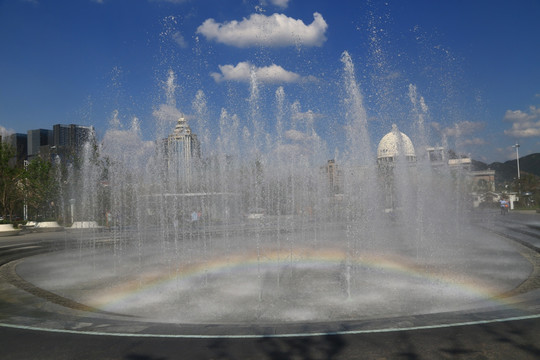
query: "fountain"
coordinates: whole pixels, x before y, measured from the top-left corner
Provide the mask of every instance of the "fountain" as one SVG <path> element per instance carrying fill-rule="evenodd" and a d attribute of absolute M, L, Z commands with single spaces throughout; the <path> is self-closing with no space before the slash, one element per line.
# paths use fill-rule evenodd
<path fill-rule="evenodd" d="M 196 93 L 191 115 L 176 104 L 178 86 L 175 71 L 169 70 L 164 83 L 165 102 L 154 109 L 155 134 L 150 142 L 144 138 L 138 118 L 124 128 L 118 110 L 113 113 L 109 128 L 98 146 L 86 145 L 79 175 L 69 169 L 71 189 L 65 190 L 63 204 L 74 203 L 74 222 L 86 231 L 76 233 L 77 248 L 26 259 L 17 269 L 27 281 L 108 314 L 133 316 L 142 321 L 179 324 L 265 325 L 270 324 L 325 324 L 473 309 L 498 303 L 497 295 L 514 288 L 531 268 L 515 255 L 513 271 L 492 261 L 501 249 L 509 250 L 511 246 L 469 225 L 465 170 L 431 162 L 425 152 L 430 140 L 425 124 L 429 109 L 413 84 L 408 87 L 408 117 L 412 118 L 410 129 L 417 135 L 414 142 L 392 122 L 384 123 L 385 133 L 375 152 L 368 115 L 352 58 L 346 50 L 342 55 L 341 105 L 345 132 L 336 144 L 325 141 L 317 131 L 318 113 L 303 110 L 300 101 L 289 102 L 284 87 L 276 87 L 273 114 L 263 113 L 259 104 L 264 101 L 257 75 L 252 71 L 247 108 L 222 109 L 214 127 L 209 125 L 208 101 L 202 89 Z M 491 259 L 478 266 L 478 259 Z"/>
<path fill-rule="evenodd" d="M 487 268 L 470 266 L 477 260 L 478 252 L 491 254 L 492 238 L 465 224 L 468 208 L 461 185 L 463 174 L 446 166 L 432 166 L 408 137 L 394 125 L 378 145 L 376 156 L 371 147 L 366 114 L 350 57 L 345 51 L 343 58 L 348 136 L 343 154 L 331 161 L 326 160 L 326 146 L 314 129 L 314 114 L 301 112 L 296 102 L 286 111 L 284 89 L 276 91 L 278 117 L 275 142 L 262 128 L 256 105 L 249 108 L 252 127 L 240 128 L 238 117 L 223 109 L 217 134 L 202 133 L 201 139 L 213 139 L 214 149 L 200 141 L 174 103 L 175 73 L 167 74 L 167 111 L 155 111 L 158 124 L 170 124 L 169 113 L 177 116 L 168 136 L 162 135 L 153 142 L 143 142 L 136 118 L 129 129 L 123 130 L 114 116 L 98 155 L 87 148 L 82 167 L 82 209 L 76 217 L 103 219 L 105 231 L 95 223 L 75 222 L 86 230 L 79 238 L 79 250 L 48 254 L 46 263 L 41 257 L 28 258 L 20 268 L 33 268 L 24 278 L 41 287 L 57 289 L 77 301 L 106 312 L 135 316 L 150 321 L 187 324 L 272 324 L 325 323 L 469 309 L 494 301 L 494 295 L 508 290 L 520 280 L 489 264 L 490 278 L 483 276 Z M 259 101 L 255 77 L 251 85 L 251 103 Z M 198 93 L 197 107 L 199 116 L 205 109 L 204 95 Z M 96 245 L 97 238 L 108 238 L 108 245 Z M 290 113 L 290 123 L 286 122 L 285 113 Z M 35 271 L 45 265 L 48 271 Z M 72 286 L 86 290 L 71 291 Z"/>

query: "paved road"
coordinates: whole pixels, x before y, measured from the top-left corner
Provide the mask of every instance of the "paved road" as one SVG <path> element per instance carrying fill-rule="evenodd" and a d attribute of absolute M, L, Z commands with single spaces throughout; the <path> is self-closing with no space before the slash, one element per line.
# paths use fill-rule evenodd
<path fill-rule="evenodd" d="M 420 317 L 402 320 L 410 322 L 411 326 L 405 326 L 398 330 L 387 330 L 379 332 L 357 332 L 315 336 L 227 338 L 219 337 L 196 338 L 186 337 L 167 337 L 140 335 L 136 333 L 113 336 L 97 332 L 89 333 L 73 331 L 73 323 L 81 324 L 85 321 L 73 311 L 57 314 L 51 313 L 51 317 L 61 318 L 68 332 L 59 329 L 55 332 L 2 325 L 5 314 L 28 316 L 29 307 L 20 307 L 19 300 L 3 296 L 0 305 L 0 359 L 129 359 L 134 360 L 157 359 L 376 359 L 540 359 L 540 291 L 538 287 L 538 274 L 536 270 L 520 295 L 525 309 L 517 310 L 520 306 L 508 311 L 494 311 L 491 318 L 485 314 L 447 314 L 446 321 L 450 318 L 462 325 L 439 326 L 433 321 L 422 322 Z M 540 215 L 512 213 L 504 217 L 494 212 L 482 215 L 482 224 L 492 231 L 509 236 L 520 241 L 537 254 L 540 231 L 533 225 L 540 223 Z M 0 240 L 0 258 L 4 263 L 18 255 L 12 246 L 13 242 L 24 245 L 20 251 L 29 253 L 56 246 L 58 235 L 31 235 Z M 52 320 L 42 315 L 54 309 L 57 304 L 35 310 L 37 317 L 42 317 L 43 327 Z M 538 261 L 538 255 L 532 255 L 531 261 Z M 445 320 L 445 314 L 439 314 L 440 320 Z M 497 321 L 497 316 L 502 317 L 505 321 Z M 29 294 L 25 301 L 32 301 Z"/>
<path fill-rule="evenodd" d="M 343 335 L 290 338 L 233 339 L 173 339 L 97 336 L 27 331 L 19 329 L 0 328 L 0 346 L 3 359 L 115 359 L 138 360 L 193 359 L 252 359 L 256 360 L 275 359 L 502 359 L 540 359 L 540 319 L 533 319 L 480 325 L 458 326 L 449 328 L 354 335 Z"/>

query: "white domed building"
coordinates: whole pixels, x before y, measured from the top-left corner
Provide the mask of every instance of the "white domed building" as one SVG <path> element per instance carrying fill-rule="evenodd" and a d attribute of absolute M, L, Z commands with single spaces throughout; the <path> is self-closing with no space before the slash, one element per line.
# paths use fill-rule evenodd
<path fill-rule="evenodd" d="M 409 137 L 398 129 L 395 123 L 392 127 L 392 131 L 386 134 L 379 143 L 377 150 L 377 161 L 379 165 L 391 163 L 394 163 L 400 159 L 406 160 L 409 163 L 416 163 L 416 156 L 414 147 Z"/>
<path fill-rule="evenodd" d="M 413 186 L 417 183 L 414 169 L 416 164 L 416 156 L 415 149 L 409 137 L 398 129 L 394 123 L 391 131 L 384 136 L 379 142 L 377 150 L 377 162 L 378 166 L 379 180 L 383 185 L 384 206 L 387 211 L 392 211 L 401 206 L 408 201 L 403 198 L 404 193 L 411 194 L 415 192 L 404 188 Z"/>

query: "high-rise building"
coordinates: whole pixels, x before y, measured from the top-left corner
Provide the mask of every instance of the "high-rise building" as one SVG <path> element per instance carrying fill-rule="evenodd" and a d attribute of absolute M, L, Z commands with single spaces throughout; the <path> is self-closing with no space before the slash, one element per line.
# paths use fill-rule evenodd
<path fill-rule="evenodd" d="M 200 143 L 196 135 L 192 133 L 186 119 L 182 115 L 178 120 L 178 121 L 172 134 L 169 135 L 167 139 L 165 139 L 165 148 L 167 164 L 170 173 L 176 173 L 177 179 L 189 187 L 190 185 L 192 168 L 194 159 L 200 159 Z"/>
<path fill-rule="evenodd" d="M 64 147 L 69 148 L 76 151 L 80 150 L 82 146 L 94 136 L 94 130 L 93 126 L 84 126 L 72 124 L 67 125 L 57 124 L 53 126 L 53 138 L 52 145 L 58 147 Z"/>
<path fill-rule="evenodd" d="M 52 137 L 52 142 L 45 146 L 40 146 L 40 156 L 46 159 L 52 160 L 54 157 L 59 156 L 62 162 L 67 162 L 72 161 L 79 156 L 83 148 L 84 144 L 95 138 L 95 132 L 93 126 L 84 126 L 72 124 L 67 125 L 57 124 L 53 126 Z"/>
<path fill-rule="evenodd" d="M 37 129 L 33 130 L 29 130 L 27 133 L 28 151 L 28 159 L 30 160 L 34 157 L 39 155 L 40 151 L 40 147 L 52 144 L 53 134 L 53 130 L 41 129 Z"/>
<path fill-rule="evenodd" d="M 172 134 L 169 135 L 167 139 L 167 148 L 169 161 L 175 160 L 176 161 L 181 161 L 188 162 L 195 158 L 200 158 L 200 144 L 198 140 L 197 135 L 192 133 L 190 128 L 185 118 L 183 116 L 178 119 L 178 121 Z"/>
<path fill-rule="evenodd" d="M 12 134 L 7 137 L 7 142 L 15 149 L 16 155 L 14 159 L 12 159 L 13 164 L 22 165 L 27 158 L 27 134 L 17 133 L 16 134 Z"/>

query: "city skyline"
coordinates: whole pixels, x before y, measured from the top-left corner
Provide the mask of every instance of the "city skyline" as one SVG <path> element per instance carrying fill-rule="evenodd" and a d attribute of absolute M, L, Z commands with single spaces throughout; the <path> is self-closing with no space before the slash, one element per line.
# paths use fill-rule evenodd
<path fill-rule="evenodd" d="M 0 48 L 5 55 L 0 60 L 0 130 L 19 133 L 63 123 L 94 126 L 102 139 L 107 137 L 108 128 L 129 130 L 136 121 L 143 141 L 153 141 L 170 132 L 180 113 L 185 113 L 194 132 L 203 135 L 208 132 L 207 143 L 213 142 L 223 109 L 238 116 L 240 124 L 253 132 L 253 117 L 259 117 L 265 134 L 276 137 L 276 97 L 280 88 L 288 121 L 283 132 L 290 143 L 307 134 L 299 119 L 310 117 L 316 132 L 328 145 L 328 159 L 346 136 L 346 101 L 342 59 L 346 51 L 354 66 L 354 75 L 362 96 L 373 148 L 394 123 L 414 140 L 416 115 L 424 115 L 431 145 L 441 144 L 445 137 L 449 148 L 487 163 L 515 159 L 515 143 L 520 143 L 520 156 L 537 153 L 540 146 L 540 51 L 534 44 L 540 27 L 536 19 L 540 12 L 540 4 L 531 0 L 509 4 L 503 1 L 449 2 L 412 1 L 407 3 L 374 1 L 329 3 L 322 1 L 303 2 L 296 0 L 240 1 L 224 4 L 218 1 L 139 1 L 111 0 L 70 2 L 66 1 L 8 0 L 0 4 Z M 166 87 L 173 73 L 174 87 Z"/>

